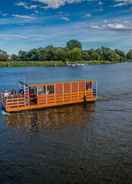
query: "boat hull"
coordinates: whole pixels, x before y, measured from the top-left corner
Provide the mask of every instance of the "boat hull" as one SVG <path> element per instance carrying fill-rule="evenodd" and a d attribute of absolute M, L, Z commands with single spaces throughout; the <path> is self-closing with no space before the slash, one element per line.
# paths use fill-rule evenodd
<path fill-rule="evenodd" d="M 84 103 L 83 99 L 82 101 L 71 102 L 58 104 L 54 104 L 42 105 L 36 105 L 38 106 L 35 105 L 23 107 L 12 108 L 8 108 L 4 109 L 6 112 L 10 113 L 17 112 L 28 111 L 40 109 L 45 109 L 55 107 L 59 107 L 68 105 L 83 104 Z M 93 103 L 97 100 L 96 99 L 92 99 L 88 101 L 86 102 L 88 103 Z"/>

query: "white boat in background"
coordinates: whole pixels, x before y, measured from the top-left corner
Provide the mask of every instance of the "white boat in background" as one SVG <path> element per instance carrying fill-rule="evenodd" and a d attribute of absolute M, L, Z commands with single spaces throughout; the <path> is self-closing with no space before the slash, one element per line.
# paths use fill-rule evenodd
<path fill-rule="evenodd" d="M 74 63 L 67 63 L 66 66 L 75 67 L 80 66 L 84 66 L 85 64 L 78 63 L 72 64 Z"/>

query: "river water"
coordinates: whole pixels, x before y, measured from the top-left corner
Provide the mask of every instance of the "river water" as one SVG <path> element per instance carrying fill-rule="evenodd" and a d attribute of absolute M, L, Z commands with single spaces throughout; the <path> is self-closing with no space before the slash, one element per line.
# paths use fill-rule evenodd
<path fill-rule="evenodd" d="M 37 67 L 23 68 L 0 68 L 0 89 L 11 89 L 17 86 L 17 82 L 21 80 L 25 82 L 34 83 L 39 83 L 51 81 L 82 79 L 95 79 L 98 83 L 98 92 L 99 100 L 94 104 L 89 104 L 84 109 L 83 105 L 75 105 L 36 111 L 8 114 L 0 113 L 0 184 L 64 184 L 78 184 L 82 183 L 91 184 L 102 184 L 111 183 L 118 184 L 132 183 L 132 66 L 131 62 L 126 64 L 101 65 L 89 66 L 82 66 L 74 68 L 69 67 L 55 68 L 41 68 Z"/>

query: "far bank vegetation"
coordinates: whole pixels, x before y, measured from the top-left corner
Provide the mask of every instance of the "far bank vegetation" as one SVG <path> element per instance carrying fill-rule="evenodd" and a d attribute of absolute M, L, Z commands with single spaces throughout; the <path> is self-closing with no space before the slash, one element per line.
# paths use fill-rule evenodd
<path fill-rule="evenodd" d="M 20 66 L 19 65 L 23 66 L 30 65 L 38 66 L 45 65 L 45 66 L 56 65 L 60 66 L 69 63 L 81 63 L 94 64 L 115 63 L 128 61 L 132 61 L 132 49 L 131 49 L 127 52 L 118 49 L 114 49 L 103 47 L 95 49 L 82 49 L 82 44 L 77 40 L 71 40 L 67 42 L 66 47 L 55 47 L 51 45 L 44 48 L 35 48 L 28 51 L 21 50 L 16 54 L 9 55 L 6 51 L 0 50 L 0 66 L 5 66 L 7 63 L 7 66 L 16 65 Z"/>

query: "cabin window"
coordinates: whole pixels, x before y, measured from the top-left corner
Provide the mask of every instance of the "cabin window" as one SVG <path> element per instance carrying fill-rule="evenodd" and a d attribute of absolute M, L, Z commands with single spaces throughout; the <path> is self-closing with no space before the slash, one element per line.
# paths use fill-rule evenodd
<path fill-rule="evenodd" d="M 92 88 L 92 82 L 91 81 L 87 81 L 86 84 L 86 90 L 87 90 Z"/>
<path fill-rule="evenodd" d="M 48 85 L 47 88 L 47 94 L 53 94 L 54 92 L 54 85 Z"/>
<path fill-rule="evenodd" d="M 35 87 L 30 87 L 29 90 L 30 95 L 37 95 L 37 88 Z"/>
<path fill-rule="evenodd" d="M 37 88 L 38 92 L 38 95 L 45 94 L 46 94 L 46 87 L 44 85 L 43 87 L 39 87 Z"/>

